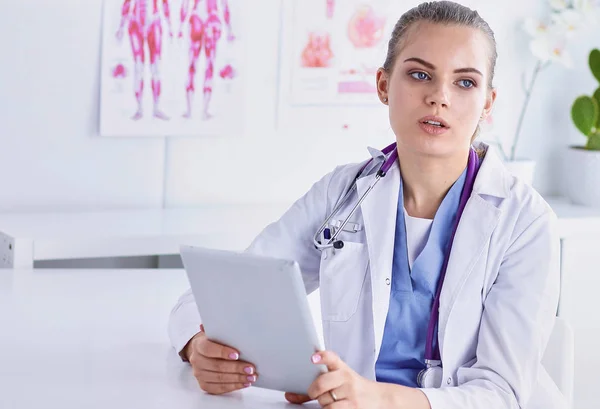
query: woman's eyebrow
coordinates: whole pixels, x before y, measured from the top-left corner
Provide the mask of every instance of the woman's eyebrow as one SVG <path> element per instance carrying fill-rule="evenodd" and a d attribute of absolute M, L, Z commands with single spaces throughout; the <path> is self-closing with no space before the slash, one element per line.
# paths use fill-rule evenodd
<path fill-rule="evenodd" d="M 416 57 L 407 58 L 404 62 L 414 61 L 432 70 L 435 70 L 436 68 L 434 65 L 420 58 Z M 483 74 L 478 70 L 474 68 L 469 67 L 467 68 L 462 68 L 454 70 L 454 73 L 476 73 L 483 77 Z"/>

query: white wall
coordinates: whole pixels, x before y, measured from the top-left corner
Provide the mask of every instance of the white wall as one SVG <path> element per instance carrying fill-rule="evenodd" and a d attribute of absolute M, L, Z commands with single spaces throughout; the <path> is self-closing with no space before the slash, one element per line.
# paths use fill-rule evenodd
<path fill-rule="evenodd" d="M 168 204 L 177 206 L 208 201 L 246 201 L 259 202 L 265 200 L 290 201 L 302 194 L 312 183 L 339 163 L 362 160 L 367 156 L 366 145 L 381 147 L 393 141 L 393 134 L 377 132 L 382 126 L 373 124 L 373 131 L 359 134 L 351 132 L 307 132 L 301 129 L 296 132 L 278 132 L 275 128 L 277 90 L 276 85 L 278 58 L 277 38 L 273 34 L 279 30 L 279 0 L 264 0 L 273 6 L 268 9 L 260 25 L 249 29 L 249 53 L 261 64 L 248 67 L 252 72 L 253 81 L 248 85 L 248 118 L 245 135 L 217 140 L 176 138 L 170 140 L 168 159 L 169 167 L 167 190 Z M 511 75 L 518 75 L 519 67 L 511 63 L 515 55 L 521 60 L 528 55 L 526 50 L 514 46 L 525 37 L 515 35 L 515 24 L 521 17 L 536 13 L 536 3 L 521 6 L 510 16 L 499 12 L 497 4 L 489 0 L 466 0 L 464 4 L 479 5 L 483 6 L 482 14 L 496 30 L 500 55 L 497 82 L 503 88 L 508 88 L 498 102 L 497 113 L 505 112 L 508 118 L 515 117 L 513 99 L 510 94 L 521 90 L 511 90 Z M 204 175 L 213 173 L 215 168 L 215 156 L 220 158 L 228 155 L 237 166 L 220 169 L 218 178 L 202 178 L 192 175 Z M 407 9 L 421 2 L 416 0 L 404 0 Z M 286 154 L 277 156 L 277 150 Z M 505 122 L 500 115 L 499 123 Z"/>
<path fill-rule="evenodd" d="M 160 206 L 162 202 L 163 140 L 159 138 L 144 140 L 124 139 L 123 140 L 98 138 L 99 76 L 102 0 L 9 1 L 1 0 L 3 11 L 0 15 L 0 50 L 2 54 L 0 68 L 0 166 L 3 187 L 0 191 L 0 210 L 20 211 L 32 209 L 57 208 L 61 209 Z"/>
<path fill-rule="evenodd" d="M 392 140 L 391 135 L 311 132 L 277 132 L 275 128 L 280 0 L 247 1 L 244 15 L 250 64 L 246 67 L 249 79 L 245 102 L 247 123 L 243 134 L 206 138 L 170 138 L 166 147 L 162 138 L 144 139 L 107 139 L 98 137 L 99 73 L 102 8 L 102 0 L 31 0 L 24 2 L 1 0 L 3 4 L 0 20 L 0 48 L 3 62 L 0 66 L 0 167 L 4 189 L 0 189 L 0 211 L 58 208 L 152 207 L 161 205 L 166 184 L 165 203 L 170 206 L 186 206 L 206 202 L 238 201 L 251 202 L 272 201 L 289 202 L 304 192 L 312 183 L 339 163 L 360 160 L 366 156 L 366 144 L 379 147 Z M 523 130 L 524 137 L 519 148 L 521 154 L 539 160 L 535 186 L 543 193 L 559 193 L 560 167 L 556 166 L 564 147 L 573 142 L 583 142 L 570 123 L 569 107 L 576 94 L 593 92 L 594 84 L 586 64 L 589 48 L 599 45 L 596 36 L 582 37 L 574 55 L 576 68 L 572 71 L 552 66 L 540 76 Z M 527 36 L 519 27 L 522 17 L 536 15 L 545 9 L 545 1 L 508 0 L 501 5 L 493 0 L 469 0 L 467 4 L 475 5 L 496 32 L 500 53 L 496 82 L 500 92 L 495 114 L 503 134 L 509 139 L 514 131 L 523 94 L 520 88 L 521 72 L 532 68 L 534 62 L 527 50 Z M 407 7 L 417 2 L 406 0 Z"/>

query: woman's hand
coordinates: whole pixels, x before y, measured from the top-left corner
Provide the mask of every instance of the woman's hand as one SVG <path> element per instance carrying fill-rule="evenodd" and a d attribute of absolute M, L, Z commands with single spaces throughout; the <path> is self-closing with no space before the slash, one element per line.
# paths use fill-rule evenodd
<path fill-rule="evenodd" d="M 314 354 L 312 358 L 314 364 L 325 364 L 330 371 L 319 376 L 311 385 L 308 390 L 308 396 L 286 393 L 285 397 L 289 402 L 299 404 L 316 399 L 322 407 L 330 409 L 355 408 L 367 408 L 371 409 L 384 408 L 388 390 L 384 384 L 369 380 L 359 375 L 343 362 L 335 353 L 328 351 L 323 351 Z"/>
<path fill-rule="evenodd" d="M 201 389 L 210 394 L 223 394 L 248 387 L 256 381 L 258 376 L 255 369 L 254 365 L 239 360 L 239 353 L 232 348 L 210 341 L 206 336 L 201 325 L 201 332 L 195 335 L 184 349 L 183 354 L 190 363 L 193 369 L 193 373 Z"/>

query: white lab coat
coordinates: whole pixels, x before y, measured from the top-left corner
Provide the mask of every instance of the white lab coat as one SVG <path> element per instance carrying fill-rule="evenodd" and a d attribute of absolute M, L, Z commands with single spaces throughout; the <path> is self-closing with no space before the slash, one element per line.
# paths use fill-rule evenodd
<path fill-rule="evenodd" d="M 541 364 L 543 354 L 553 328 L 559 293 L 559 243 L 555 215 L 547 203 L 531 188 L 509 174 L 492 148 L 480 142 L 479 147 L 487 150 L 456 233 L 441 295 L 438 334 L 443 366 L 442 388 L 423 388 L 433 409 L 545 409 L 566 408 L 566 401 Z M 297 260 L 300 264 L 307 293 L 320 289 L 324 341 L 326 348 L 339 354 L 344 361 L 362 376 L 375 380 L 374 368 L 380 348 L 390 300 L 391 279 L 400 174 L 397 162 L 371 192 L 352 220 L 364 227 L 359 233 L 342 232 L 345 247 L 332 256 L 324 256 L 311 244 L 314 233 L 350 185 L 362 164 L 341 165 L 320 180 L 277 221 L 266 227 L 248 248 L 249 252 Z M 173 309 L 169 329 L 173 346 L 179 351 L 198 330 L 199 319 L 193 297 L 188 290 Z M 355 196 L 335 219 L 343 219 L 374 178 L 374 172 L 359 179 Z"/>

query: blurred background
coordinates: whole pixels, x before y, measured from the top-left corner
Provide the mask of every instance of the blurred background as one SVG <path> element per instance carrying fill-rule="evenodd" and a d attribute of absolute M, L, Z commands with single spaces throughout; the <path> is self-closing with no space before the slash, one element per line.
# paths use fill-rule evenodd
<path fill-rule="evenodd" d="M 135 112 L 134 67 L 127 25 L 121 44 L 114 41 L 124 2 L 93 0 L 18 1 L 2 0 L 3 11 L 0 16 L 2 61 L 0 65 L 0 134 L 2 142 L 0 165 L 5 176 L 0 194 L 0 212 L 197 206 L 206 203 L 238 203 L 291 202 L 306 191 L 312 183 L 337 165 L 367 158 L 367 145 L 380 148 L 393 140 L 384 108 L 366 99 L 342 98 L 316 103 L 326 92 L 309 96 L 297 104 L 290 90 L 292 79 L 305 78 L 292 72 L 301 56 L 290 56 L 295 37 L 312 30 L 328 26 L 304 19 L 294 22 L 293 11 L 300 4 L 326 20 L 326 0 L 300 2 L 273 0 L 248 1 L 230 0 L 230 19 L 239 47 L 236 61 L 238 94 L 231 98 L 212 101 L 226 104 L 237 115 L 229 115 L 221 108 L 218 119 L 238 125 L 233 132 L 222 126 L 207 126 L 198 114 L 196 127 L 163 126 L 162 135 L 157 135 L 151 120 L 134 128 L 119 125 L 107 108 L 102 112 L 102 100 L 110 100 L 112 74 L 117 65 L 116 50 L 121 54 L 126 73 L 119 96 L 131 117 Z M 565 175 L 561 164 L 569 145 L 586 143 L 571 121 L 570 110 L 576 96 L 594 91 L 598 84 L 587 65 L 588 55 L 598 44 L 599 24 L 579 27 L 567 50 L 573 63 L 570 69 L 556 60 L 538 74 L 524 119 L 516 152 L 518 157 L 536 160 L 533 186 L 545 195 L 564 195 Z M 524 28 L 526 19 L 548 22 L 552 11 L 550 4 L 561 2 L 508 0 L 502 4 L 489 0 L 462 1 L 477 9 L 495 31 L 499 54 L 495 83 L 499 91 L 490 140 L 500 139 L 509 152 L 526 96 L 522 80 L 529 84 L 538 59 L 531 51 L 532 36 Z M 185 97 L 185 75 L 190 38 L 177 39 L 181 0 L 169 1 L 175 43 L 183 52 L 178 76 L 168 76 L 169 70 L 162 70 L 163 93 L 178 87 L 181 102 Z M 372 1 L 377 13 L 389 7 L 399 11 L 387 17 L 385 29 L 390 30 L 399 15 L 418 1 Z M 195 105 L 202 106 L 204 75 L 204 53 L 202 49 L 195 77 Z M 145 116 L 152 114 L 152 99 L 150 57 L 146 48 L 145 81 Z M 389 32 L 385 32 L 374 53 L 373 66 L 383 65 Z M 165 96 L 160 108 L 176 117 L 184 112 L 177 103 Z M 359 2 L 337 0 L 335 12 L 354 10 Z M 102 114 L 109 118 L 110 135 L 101 135 Z M 214 95 L 224 89 L 223 79 L 215 73 Z M 163 22 L 163 49 L 170 43 L 167 26 Z M 227 43 L 227 31 L 223 22 L 220 45 Z"/>

